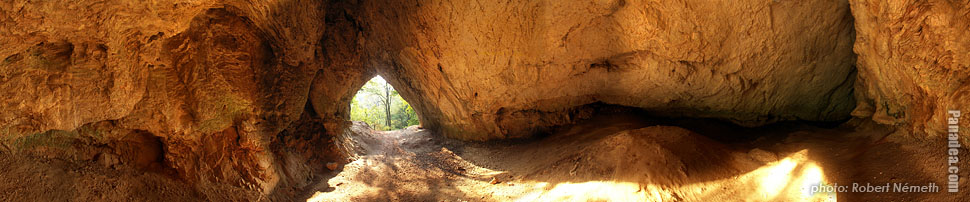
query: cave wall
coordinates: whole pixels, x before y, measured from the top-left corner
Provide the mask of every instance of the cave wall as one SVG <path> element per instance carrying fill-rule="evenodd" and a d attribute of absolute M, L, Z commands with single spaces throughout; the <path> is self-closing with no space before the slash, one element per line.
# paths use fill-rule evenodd
<path fill-rule="evenodd" d="M 321 52 L 319 60 L 323 67 L 316 74 L 309 92 L 309 104 L 325 123 L 327 129 L 333 131 L 340 131 L 347 127 L 347 121 L 350 117 L 350 104 L 357 91 L 368 81 L 376 75 L 375 67 L 365 65 L 366 57 L 363 47 L 365 41 L 361 24 L 365 23 L 359 17 L 361 12 L 359 3 L 352 1 L 332 2 L 326 14 L 327 28 L 321 42 Z"/>
<path fill-rule="evenodd" d="M 368 79 L 377 74 L 384 76 L 417 111 L 423 125 L 455 139 L 478 140 L 527 137 L 548 128 L 573 122 L 590 114 L 589 104 L 601 103 L 645 109 L 660 116 L 711 117 L 751 126 L 786 120 L 840 121 L 852 115 L 906 128 L 921 135 L 945 130 L 945 108 L 967 111 L 968 43 L 968 5 L 965 1 L 685 1 L 681 2 L 617 0 L 578 2 L 548 1 L 312 1 L 308 0 L 246 1 L 16 1 L 0 1 L 0 88 L 7 93 L 0 97 L 0 152 L 34 152 L 82 161 L 99 161 L 108 166 L 126 164 L 173 174 L 188 181 L 222 183 L 270 193 L 280 187 L 304 186 L 321 162 L 340 161 L 331 137 L 345 131 L 351 98 Z"/>
<path fill-rule="evenodd" d="M 268 192 L 281 182 L 279 160 L 287 157 L 274 154 L 270 148 L 275 136 L 300 118 L 305 108 L 310 85 L 319 67 L 319 44 L 323 33 L 326 2 L 290 0 L 252 2 L 242 1 L 177 1 L 0 1 L 0 43 L 4 44 L 0 49 L 0 89 L 8 93 L 0 98 L 0 125 L 5 151 L 36 150 L 15 143 L 26 140 L 51 138 L 52 131 L 68 131 L 68 137 L 101 136 L 112 132 L 150 134 L 158 139 L 164 151 L 164 166 L 176 171 L 177 176 L 191 182 L 216 182 Z M 126 135 L 110 135 L 108 140 L 95 141 L 102 145 L 123 140 Z M 51 147 L 67 151 L 81 151 L 90 148 L 70 147 Z M 74 132 L 87 127 L 93 132 Z"/>
<path fill-rule="evenodd" d="M 947 128 L 947 110 L 960 110 L 966 115 L 970 110 L 970 47 L 970 40 L 966 36 L 970 35 L 970 1 L 943 1 L 939 0 L 923 1 L 877 1 L 853 0 L 851 3 L 857 35 L 854 50 L 858 55 L 858 80 L 855 88 L 858 100 L 858 107 L 851 113 L 855 116 L 869 118 L 883 124 L 896 125 L 917 137 L 944 135 Z M 960 118 L 960 128 L 967 128 L 970 124 L 965 115 Z M 961 132 L 961 137 L 968 137 L 967 132 Z"/>
<path fill-rule="evenodd" d="M 422 114 L 422 123 L 458 139 L 477 140 L 525 137 L 544 127 L 568 123 L 577 119 L 577 107 L 596 102 L 642 108 L 667 116 L 714 117 L 750 126 L 785 120 L 834 121 L 847 119 L 855 103 L 852 96 L 855 58 L 851 48 L 855 37 L 849 4 L 845 1 L 642 1 L 613 0 L 576 2 L 560 1 L 422 1 L 364 2 L 368 59 Z"/>

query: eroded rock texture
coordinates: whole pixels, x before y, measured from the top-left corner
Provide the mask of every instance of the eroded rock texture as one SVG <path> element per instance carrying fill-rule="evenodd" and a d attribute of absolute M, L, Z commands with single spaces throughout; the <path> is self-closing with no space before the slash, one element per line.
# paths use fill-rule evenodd
<path fill-rule="evenodd" d="M 854 104 L 852 96 L 854 54 L 851 50 L 854 36 L 848 2 L 836 1 L 612 1 L 429 1 L 365 2 L 368 42 L 365 49 L 373 55 L 372 64 L 401 91 L 403 96 L 423 112 L 422 123 L 457 138 L 477 140 L 528 136 L 540 128 L 569 122 L 584 114 L 576 107 L 596 102 L 643 108 L 665 115 L 721 118 L 752 126 L 780 120 L 832 121 L 846 119 Z"/>
<path fill-rule="evenodd" d="M 850 113 L 889 124 L 909 125 L 916 132 L 942 131 L 945 109 L 962 109 L 967 114 L 968 40 L 968 3 L 955 1 L 851 1 L 830 1 L 641 1 L 637 0 L 549 1 L 322 1 L 300 0 L 256 1 L 22 1 L 0 1 L 0 90 L 6 92 L 0 99 L 0 144 L 4 152 L 39 152 L 71 159 L 102 161 L 106 166 L 125 165 L 171 173 L 190 182 L 216 182 L 271 193 L 282 187 L 303 187 L 322 163 L 342 160 L 332 135 L 345 133 L 350 99 L 367 80 L 378 73 L 388 79 L 417 110 L 425 127 L 465 141 L 527 137 L 548 128 L 568 124 L 596 112 L 598 103 L 644 109 L 661 116 L 711 117 L 751 126 L 784 120 L 835 121 L 847 119 Z"/>
<path fill-rule="evenodd" d="M 158 139 L 164 151 L 163 163 L 189 182 L 210 181 L 270 192 L 281 180 L 279 159 L 287 158 L 284 152 L 269 151 L 276 135 L 302 116 L 313 74 L 320 68 L 317 58 L 324 22 L 325 3 L 316 1 L 264 1 L 256 3 L 240 1 L 177 1 L 0 1 L 0 43 L 4 44 L 0 49 L 0 89 L 7 93 L 0 98 L 0 131 L 8 142 L 47 138 L 60 133 L 108 138 L 96 141 L 109 145 L 125 135 L 103 135 L 117 133 L 149 134 Z M 86 124 L 94 124 L 88 132 L 69 132 Z M 7 150 L 25 150 L 14 144 L 4 144 Z M 73 147 L 49 147 L 75 152 Z"/>
<path fill-rule="evenodd" d="M 966 115 L 970 110 L 970 47 L 970 41 L 966 36 L 970 35 L 970 1 L 875 1 L 853 0 L 851 4 L 857 32 L 857 37 L 854 49 L 858 56 L 859 80 L 856 87 L 859 104 L 853 115 L 861 117 L 870 117 L 879 123 L 897 125 L 901 125 L 917 136 L 945 134 L 946 126 L 947 110 L 960 110 Z M 970 126 L 970 122 L 963 115 L 959 124 L 963 128 Z"/>
<path fill-rule="evenodd" d="M 365 42 L 361 25 L 359 4 L 352 2 L 333 2 L 328 10 L 326 19 L 327 29 L 321 42 L 321 54 L 319 55 L 322 67 L 316 74 L 309 92 L 309 105 L 325 123 L 327 129 L 331 131 L 340 131 L 347 126 L 346 122 L 350 117 L 349 105 L 359 89 L 370 79 L 375 76 L 374 67 L 364 65 L 366 54 L 361 47 Z"/>

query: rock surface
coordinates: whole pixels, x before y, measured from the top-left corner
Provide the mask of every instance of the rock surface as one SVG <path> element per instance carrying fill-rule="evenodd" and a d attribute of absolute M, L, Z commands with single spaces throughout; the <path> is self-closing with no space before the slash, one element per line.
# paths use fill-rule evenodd
<path fill-rule="evenodd" d="M 947 110 L 960 110 L 965 114 L 970 113 L 970 41 L 966 38 L 970 33 L 970 1 L 944 1 L 938 0 L 918 2 L 912 1 L 877 1 L 853 0 L 851 3 L 857 35 L 854 49 L 858 56 L 858 81 L 856 87 L 858 106 L 853 112 L 853 116 L 868 117 L 882 124 L 899 125 L 919 137 L 929 134 L 934 136 L 945 134 L 947 125 Z M 970 122 L 965 115 L 960 118 L 960 128 L 970 127 Z M 961 132 L 963 137 L 968 137 L 970 133 Z"/>
<path fill-rule="evenodd" d="M 97 136 L 117 128 L 147 133 L 159 138 L 164 151 L 164 165 L 175 169 L 180 177 L 190 182 L 210 181 L 270 192 L 280 181 L 278 157 L 269 148 L 275 136 L 301 117 L 314 74 L 319 68 L 317 54 L 324 24 L 325 3 L 315 1 L 269 1 L 254 3 L 239 1 L 172 1 L 45 1 L 41 2 L 11 1 L 0 2 L 0 44 L 0 89 L 8 93 L 0 98 L 0 130 L 7 150 L 17 151 L 22 149 L 8 143 L 44 135 L 54 131 L 70 131 L 86 124 L 105 125 L 87 133 L 75 133 L 82 136 Z M 113 158 L 107 158 L 109 164 L 116 164 Z"/>
<path fill-rule="evenodd" d="M 852 97 L 855 58 L 851 50 L 854 37 L 848 2 L 835 1 L 710 1 L 664 2 L 615 0 L 582 2 L 543 1 L 511 2 L 448 1 L 432 2 L 368 2 L 364 4 L 367 35 L 366 51 L 371 54 L 368 66 L 375 66 L 422 114 L 422 124 L 456 138 L 472 140 L 526 137 L 543 128 L 571 122 L 582 114 L 577 107 L 598 102 L 646 109 L 662 115 L 719 118 L 751 126 L 782 120 L 833 121 L 847 119 L 855 103 Z"/>
<path fill-rule="evenodd" d="M 965 2 L 936 0 L 923 2 L 853 0 L 847 1 L 658 1 L 610 0 L 585 2 L 543 1 L 346 1 L 278 0 L 253 2 L 233 0 L 213 1 L 181 0 L 147 1 L 0 1 L 0 90 L 8 93 L 0 97 L 0 152 L 27 152 L 79 161 L 96 161 L 107 167 L 130 166 L 174 175 L 188 182 L 226 184 L 270 194 L 293 194 L 285 187 L 303 187 L 313 176 L 312 169 L 325 169 L 328 162 L 345 163 L 348 150 L 334 141 L 347 131 L 350 99 L 369 78 L 379 74 L 386 78 L 417 111 L 425 128 L 462 140 L 521 138 L 587 117 L 607 104 L 642 109 L 660 116 L 719 118 L 750 127 L 783 120 L 838 121 L 853 115 L 904 127 L 920 134 L 945 130 L 945 109 L 960 109 L 969 114 L 967 82 L 970 42 L 962 38 L 970 29 L 970 9 Z"/>

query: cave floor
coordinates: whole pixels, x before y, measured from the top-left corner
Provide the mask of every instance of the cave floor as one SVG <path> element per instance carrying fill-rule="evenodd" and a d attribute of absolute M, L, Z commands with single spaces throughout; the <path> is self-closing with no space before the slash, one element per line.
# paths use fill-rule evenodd
<path fill-rule="evenodd" d="M 628 116 L 604 116 L 561 128 L 535 139 L 482 142 L 464 142 L 441 137 L 416 127 L 395 131 L 360 131 L 342 140 L 359 149 L 351 162 L 325 173 L 296 196 L 272 199 L 287 201 L 640 201 L 966 201 L 970 196 L 947 193 L 945 186 L 945 143 L 942 138 L 917 138 L 867 122 L 852 121 L 833 127 L 822 127 L 801 123 L 786 123 L 757 128 L 742 128 L 721 123 L 701 120 L 651 120 Z M 0 153 L 0 179 L 0 201 L 256 201 L 267 199 L 252 191 L 225 185 L 199 184 L 191 186 L 163 173 L 142 171 L 125 167 L 106 167 L 96 162 L 77 162 Z M 922 185 L 934 183 L 941 188 L 938 192 L 920 193 L 892 191 L 880 193 L 852 191 L 852 183 L 876 185 L 891 183 Z M 804 188 L 812 185 L 849 186 L 846 192 L 806 193 Z M 967 181 L 961 180 L 961 187 L 969 187 Z M 970 159 L 965 151 L 959 157 Z"/>
<path fill-rule="evenodd" d="M 308 189 L 308 201 L 648 201 L 856 201 L 865 200 L 888 201 L 965 201 L 968 197 L 946 193 L 943 152 L 945 147 L 943 139 L 915 139 L 876 124 L 851 121 L 840 126 L 828 128 L 796 123 L 779 124 L 755 129 L 738 128 L 724 124 L 690 120 L 672 121 L 645 120 L 627 116 L 606 116 L 560 129 L 544 137 L 531 140 L 497 141 L 481 143 L 467 143 L 439 137 L 416 127 L 395 131 L 374 131 L 350 138 L 353 143 L 365 148 L 358 158 Z M 853 191 L 853 184 L 874 186 L 895 183 L 917 185 L 936 184 L 939 192 L 919 193 L 892 191 L 880 193 Z M 846 190 L 836 193 L 807 191 L 813 185 L 820 187 L 848 186 Z M 697 133 L 692 133 L 673 127 L 648 127 L 656 125 L 678 125 Z"/>

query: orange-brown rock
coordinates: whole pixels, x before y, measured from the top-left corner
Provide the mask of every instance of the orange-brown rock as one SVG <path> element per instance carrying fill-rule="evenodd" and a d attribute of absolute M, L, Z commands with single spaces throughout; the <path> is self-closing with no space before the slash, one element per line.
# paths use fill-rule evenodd
<path fill-rule="evenodd" d="M 924 136 L 928 134 L 935 136 L 945 134 L 947 126 L 947 110 L 960 110 L 965 114 L 970 113 L 970 41 L 966 36 L 970 35 L 970 1 L 944 1 L 940 0 L 924 1 L 881 1 L 853 0 L 851 3 L 857 35 L 854 49 L 858 56 L 858 69 L 859 75 L 856 90 L 859 101 L 858 106 L 852 114 L 859 117 L 869 117 L 882 124 L 900 125 L 917 136 Z M 962 128 L 970 127 L 970 121 L 964 114 L 959 121 Z"/>
<path fill-rule="evenodd" d="M 1 18 L 0 89 L 12 93 L 0 98 L 0 131 L 6 139 L 17 140 L 52 130 L 71 131 L 83 125 L 108 121 L 110 126 L 157 136 L 164 150 L 165 163 L 189 181 L 218 181 L 269 191 L 279 183 L 290 183 L 295 168 L 305 168 L 297 159 L 314 158 L 308 145 L 329 141 L 315 135 L 341 133 L 348 113 L 347 105 L 358 87 L 376 73 L 386 76 L 419 111 L 424 126 L 456 138 L 477 140 L 524 137 L 548 127 L 565 124 L 589 114 L 588 104 L 602 103 L 640 108 L 666 115 L 722 118 L 751 126 L 779 120 L 843 120 L 854 103 L 849 95 L 853 79 L 852 26 L 846 2 L 690 2 L 686 3 L 635 1 L 562 2 L 554 1 L 515 2 L 423 1 L 370 2 L 266 1 L 259 2 L 174 0 L 146 2 L 110 1 L 31 2 L 9 1 L 0 3 Z"/>
<path fill-rule="evenodd" d="M 581 114 L 576 107 L 596 102 L 642 108 L 664 115 L 720 118 L 751 126 L 782 120 L 833 121 L 847 119 L 854 104 L 852 96 L 854 55 L 851 51 L 854 36 L 848 2 L 839 1 L 643 1 L 609 0 L 581 2 L 557 1 L 427 1 L 364 2 L 367 41 L 365 49 L 371 55 L 368 65 L 376 67 L 421 112 L 423 125 L 444 132 L 451 137 L 476 140 L 525 137 L 542 128 L 571 122 Z"/>
<path fill-rule="evenodd" d="M 718 118 L 749 126 L 789 120 L 838 121 L 853 115 L 907 128 L 917 133 L 937 133 L 945 130 L 946 109 L 959 109 L 970 115 L 968 76 L 970 41 L 960 38 L 970 34 L 970 9 L 966 1 L 738 1 L 649 1 L 645 0 L 561 1 L 474 1 L 456 0 L 332 1 L 290 0 L 30 1 L 0 1 L 0 90 L 7 92 L 0 97 L 0 152 L 30 152 L 78 161 L 97 161 L 108 167 L 128 166 L 168 173 L 190 182 L 212 182 L 277 194 L 280 188 L 305 186 L 315 169 L 338 168 L 352 153 L 332 137 L 346 132 L 350 100 L 367 79 L 379 74 L 390 81 L 419 113 L 423 127 L 464 141 L 524 137 L 586 117 L 607 104 L 639 109 L 661 116 Z"/>
<path fill-rule="evenodd" d="M 188 181 L 213 181 L 270 192 L 280 181 L 278 158 L 269 148 L 275 136 L 299 118 L 304 109 L 310 84 L 319 66 L 317 54 L 324 24 L 325 3 L 316 1 L 263 1 L 259 2 L 174 0 L 170 1 L 0 1 L 0 60 L 0 89 L 8 93 L 0 98 L 0 132 L 5 140 L 17 140 L 45 135 L 48 130 L 73 130 L 85 124 L 110 121 L 110 126 L 148 133 L 160 139 L 166 164 Z"/>

